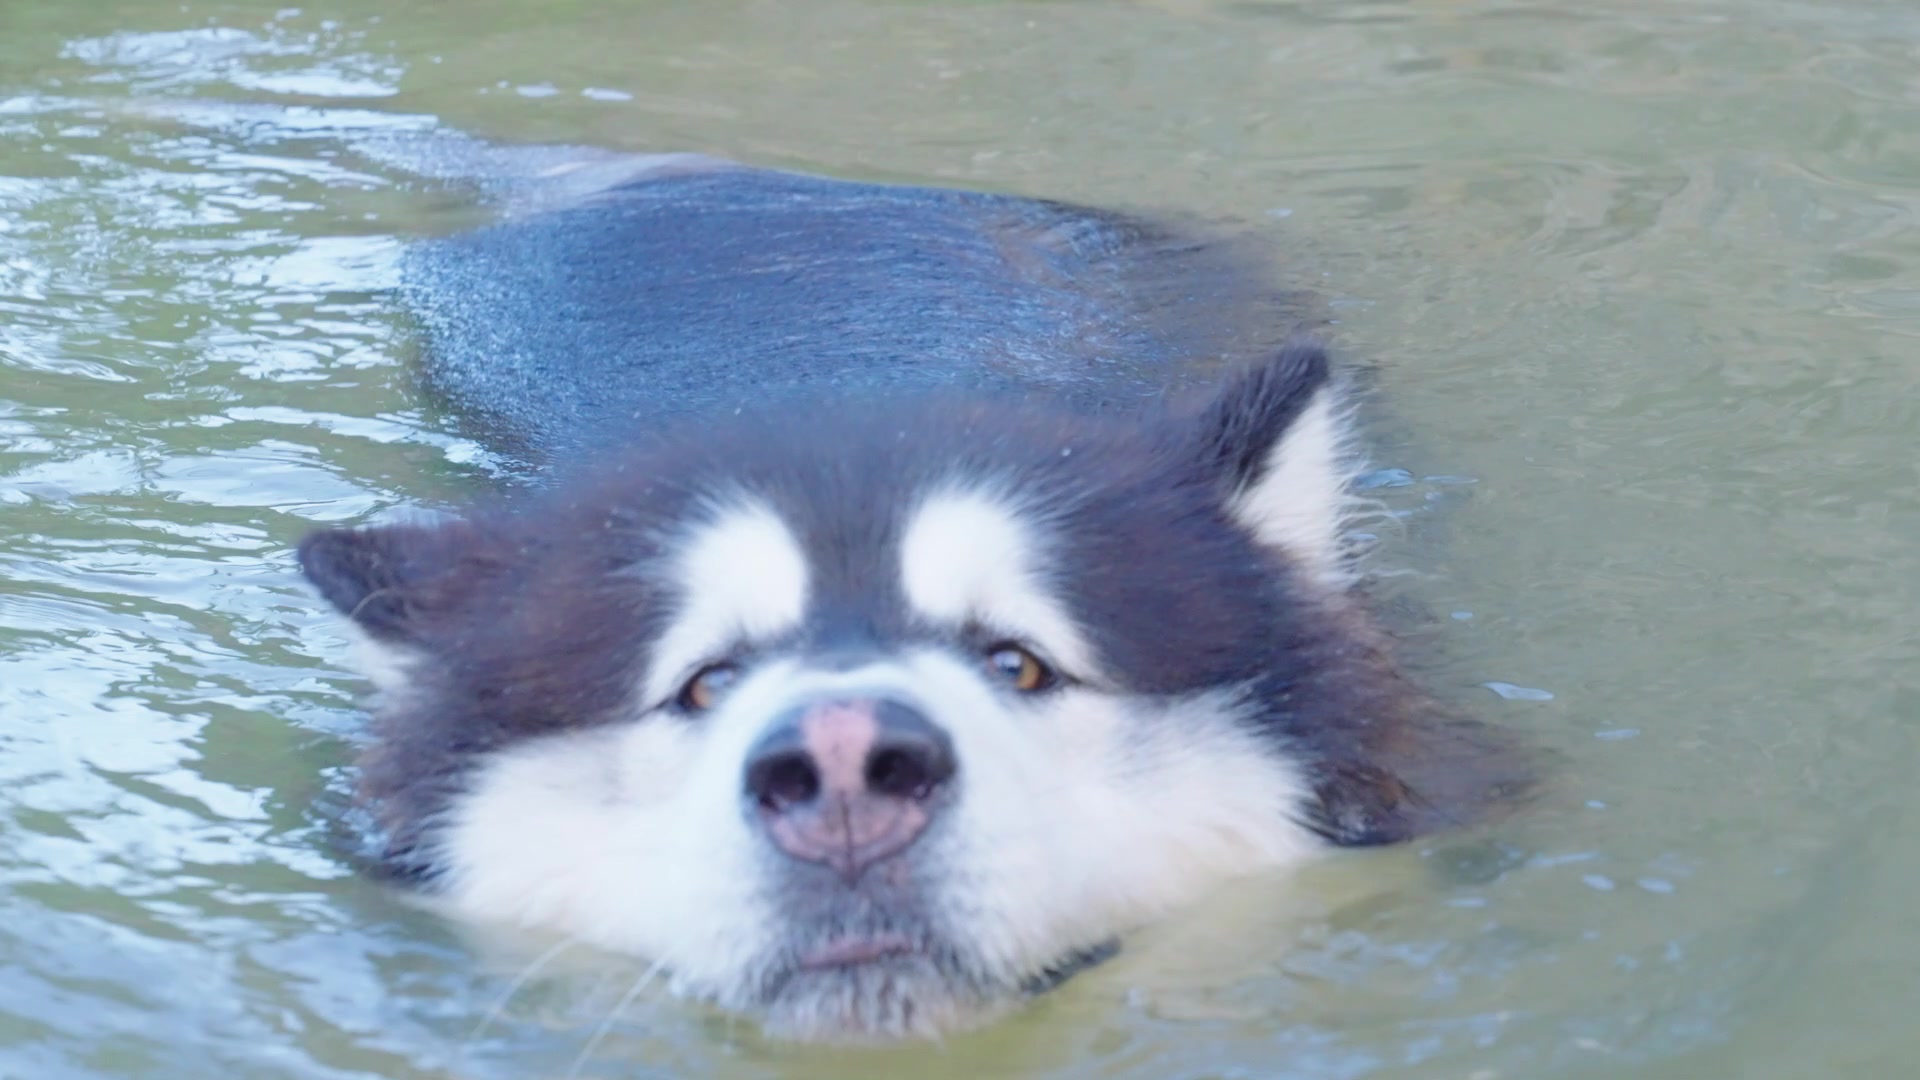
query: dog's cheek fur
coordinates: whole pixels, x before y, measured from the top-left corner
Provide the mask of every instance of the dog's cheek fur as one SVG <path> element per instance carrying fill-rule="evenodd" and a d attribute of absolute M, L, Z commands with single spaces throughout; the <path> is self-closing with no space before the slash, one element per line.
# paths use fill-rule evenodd
<path fill-rule="evenodd" d="M 657 715 L 605 728 L 550 736 L 491 753 L 439 818 L 433 842 L 443 868 L 437 895 L 444 908 L 470 921 L 559 931 L 566 936 L 661 964 L 675 979 L 707 996 L 726 997 L 767 951 L 780 921 L 756 888 L 761 870 L 732 793 L 738 790 L 738 764 L 749 736 L 742 724 L 705 726 Z"/>
<path fill-rule="evenodd" d="M 1093 946 L 1196 899 L 1225 880 L 1298 863 L 1325 845 L 1301 823 L 1312 794 L 1304 778 L 1287 760 L 1240 725 L 1232 694 L 1211 694 L 1147 704 L 1088 689 L 1064 689 L 1039 702 L 1008 703 L 965 668 L 941 654 L 923 654 L 912 667 L 932 698 L 958 714 L 948 722 L 963 764 L 962 795 L 943 834 L 937 865 L 942 869 L 944 922 L 975 952 L 984 972 L 1010 982 L 1033 975 L 1072 950 Z"/>

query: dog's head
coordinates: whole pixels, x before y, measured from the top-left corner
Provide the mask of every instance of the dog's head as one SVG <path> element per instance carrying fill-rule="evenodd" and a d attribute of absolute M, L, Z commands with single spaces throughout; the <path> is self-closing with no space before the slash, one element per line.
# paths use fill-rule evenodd
<path fill-rule="evenodd" d="M 1339 412 L 1321 350 L 1301 344 L 1231 381 L 1203 407 L 1112 419 L 977 399 L 875 403 L 844 410 L 787 409 L 661 437 L 547 493 L 454 522 L 321 532 L 301 547 L 303 570 L 363 633 L 377 690 L 377 741 L 366 762 L 366 788 L 392 832 L 392 858 L 422 874 L 454 911 L 539 927 L 659 962 L 681 988 L 763 1016 L 772 1030 L 811 1038 L 873 1038 L 947 1031 L 987 1015 L 1100 953 L 1118 935 L 1230 877 L 1294 861 L 1324 842 L 1390 838 L 1407 824 L 1399 782 L 1372 757 L 1401 700 L 1345 603 L 1339 524 L 1348 486 Z"/>

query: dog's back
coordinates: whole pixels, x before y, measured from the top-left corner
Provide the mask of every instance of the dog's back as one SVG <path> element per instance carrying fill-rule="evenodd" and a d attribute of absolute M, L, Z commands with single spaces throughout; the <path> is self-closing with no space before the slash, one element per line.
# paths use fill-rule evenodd
<path fill-rule="evenodd" d="M 676 414 L 727 411 L 794 392 L 817 396 L 901 389 L 1032 387 L 1091 406 L 1135 403 L 1195 377 L 1269 356 L 1304 317 L 1304 294 L 1283 291 L 1253 253 L 1231 239 L 1064 204 L 951 190 L 843 182 L 692 157 L 674 157 L 564 206 L 417 246 L 408 261 L 409 300 L 429 333 L 428 378 L 459 410 L 485 420 L 489 439 L 535 459 L 651 426 Z"/>

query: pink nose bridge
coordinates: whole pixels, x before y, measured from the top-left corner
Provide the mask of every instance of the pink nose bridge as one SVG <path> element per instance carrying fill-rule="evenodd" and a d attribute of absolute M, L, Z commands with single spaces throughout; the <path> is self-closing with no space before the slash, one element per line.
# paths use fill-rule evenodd
<path fill-rule="evenodd" d="M 876 788 L 869 778 L 877 747 L 884 742 L 877 701 L 858 699 L 819 703 L 806 709 L 798 719 L 800 743 L 819 780 L 815 797 L 773 810 L 761 810 L 770 840 L 789 857 L 828 866 L 851 884 L 870 866 L 907 848 L 930 824 L 930 811 L 923 801 Z"/>
<path fill-rule="evenodd" d="M 809 709 L 800 720 L 802 744 L 810 755 L 819 773 L 823 794 L 848 796 L 862 793 L 866 785 L 865 775 L 868 761 L 879 736 L 880 726 L 874 701 L 869 700 L 827 702 Z"/>

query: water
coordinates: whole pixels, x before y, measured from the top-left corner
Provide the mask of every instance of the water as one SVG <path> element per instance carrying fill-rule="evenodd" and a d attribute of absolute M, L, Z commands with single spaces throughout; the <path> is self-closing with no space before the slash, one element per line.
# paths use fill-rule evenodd
<path fill-rule="evenodd" d="M 339 822 L 357 719 L 336 631 L 292 575 L 287 547 L 310 524 L 453 500 L 484 483 L 487 463 L 411 387 L 406 329 L 384 296 L 402 238 L 473 219 L 472 197 L 342 150 L 374 129 L 713 153 L 852 176 L 942 182 L 1263 222 L 1287 237 L 1291 276 L 1332 299 L 1344 349 L 1377 360 L 1388 396 L 1374 494 L 1395 512 L 1374 557 L 1410 628 L 1438 647 L 1433 683 L 1559 755 L 1546 799 L 1482 832 L 1332 860 L 1290 888 L 1238 892 L 1012 1023 L 940 1046 L 863 1056 L 766 1044 L 728 1018 L 642 996 L 579 1063 L 581 1075 L 1216 1077 L 1887 1077 L 1911 1075 L 1920 962 L 1914 725 L 1920 717 L 1920 11 L 1886 0 L 1613 0 L 1571 8 L 1551 0 L 1043 3 L 394 4 L 0 2 L 0 1077 L 509 1077 L 566 1074 L 638 973 L 561 956 L 484 1024 L 517 969 L 356 875 Z"/>

